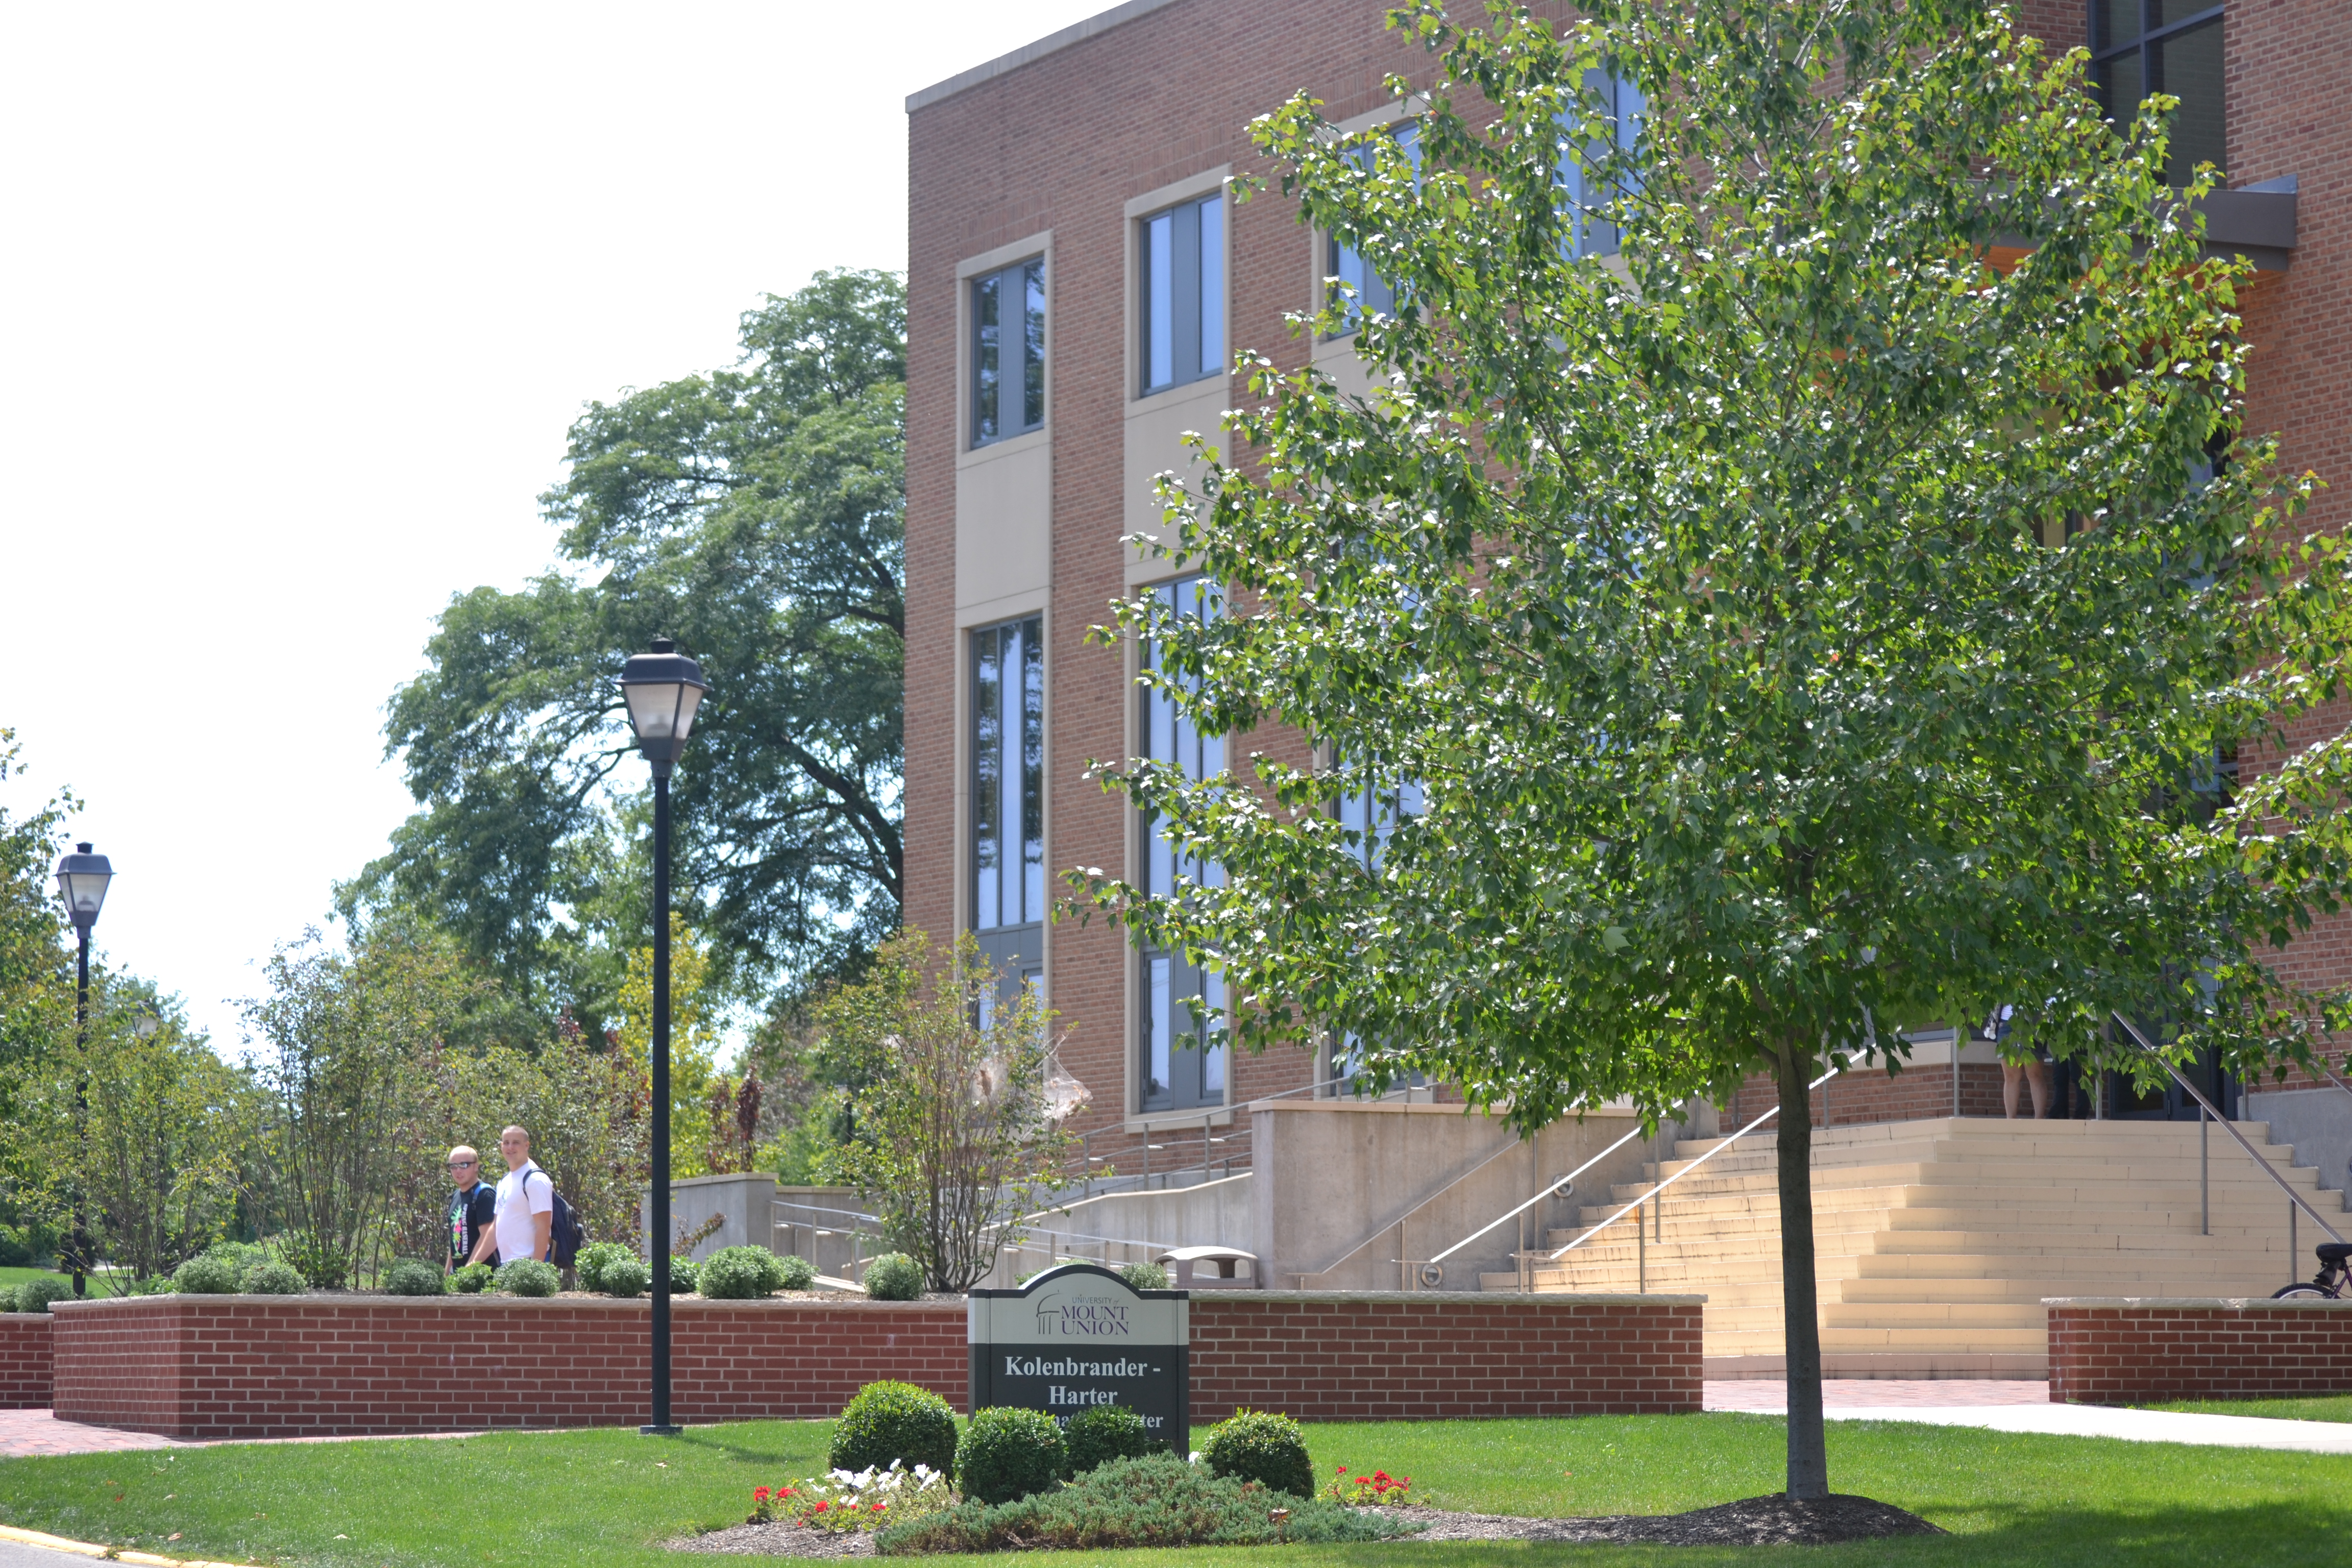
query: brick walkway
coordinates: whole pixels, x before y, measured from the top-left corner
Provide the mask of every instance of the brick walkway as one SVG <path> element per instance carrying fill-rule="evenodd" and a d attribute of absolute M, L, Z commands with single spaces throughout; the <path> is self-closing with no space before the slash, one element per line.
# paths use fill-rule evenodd
<path fill-rule="evenodd" d="M 1982 1407 L 2048 1404 L 2047 1382 L 1964 1379 L 1935 1380 L 1824 1379 L 1824 1409 Z M 1778 1413 L 1786 1410 L 1786 1386 L 1780 1380 L 1711 1380 L 1705 1384 L 1704 1404 L 1706 1410 Z"/>

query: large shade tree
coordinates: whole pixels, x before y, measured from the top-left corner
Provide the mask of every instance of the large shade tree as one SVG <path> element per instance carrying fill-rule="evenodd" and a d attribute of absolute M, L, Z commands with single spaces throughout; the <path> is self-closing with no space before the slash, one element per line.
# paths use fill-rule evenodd
<path fill-rule="evenodd" d="M 1341 299 L 1311 330 L 1349 331 L 1376 371 L 1369 396 L 1255 359 L 1234 456 L 1165 489 L 1189 565 L 1227 584 L 1223 616 L 1174 617 L 1149 595 L 1121 607 L 1118 630 L 1159 644 L 1150 673 L 1202 727 L 1235 735 L 1277 720 L 1309 731 L 1329 765 L 1299 769 L 1255 753 L 1243 775 L 1192 783 L 1150 763 L 1108 767 L 1108 778 L 1224 877 L 1160 898 L 1095 871 L 1073 877 L 1139 940 L 1184 949 L 1226 974 L 1243 1043 L 1339 1031 L 1369 1044 L 1375 1071 L 1439 1074 L 1528 1129 L 1620 1095 L 1654 1117 L 1763 1072 L 1777 1085 L 1792 1498 L 1825 1494 L 1806 1086 L 1827 1058 L 2012 1002 L 2065 1054 L 2104 1053 L 2111 1013 L 2170 1019 L 2169 1051 L 2214 1047 L 2237 1070 L 2309 1054 L 2336 999 L 2297 991 L 2277 955 L 2347 884 L 2340 739 L 2220 788 L 2217 759 L 2266 743 L 2336 694 L 2350 619 L 2337 541 L 2304 536 L 2271 443 L 2242 431 L 2241 267 L 2202 256 L 2197 215 L 2163 181 L 2166 99 L 2113 129 L 2086 93 L 2082 57 L 2056 57 L 1970 0 L 1592 0 L 1559 31 L 1503 8 L 1474 29 L 1428 5 L 1396 17 L 1437 53 L 1414 159 L 1383 133 L 1351 144 L 1301 98 L 1256 128 L 1307 220 L 1359 247 L 1398 301 L 1387 313 Z M 1363 790 L 1419 805 L 1370 847 L 1329 806 Z M 1646 121 L 1612 123 L 1610 75 L 1643 89 Z M 1597 218 L 1618 226 L 1622 256 L 1579 254 Z"/>
<path fill-rule="evenodd" d="M 744 990 L 833 973 L 896 925 L 900 889 L 904 293 L 894 274 L 844 270 L 743 316 L 740 363 L 593 404 L 572 428 L 566 478 L 542 499 L 561 534 L 562 563 L 517 594 L 483 586 L 454 600 L 427 646 L 428 669 L 393 698 L 385 734 L 422 808 L 394 833 L 392 852 L 345 890 L 350 909 L 403 903 L 428 913 L 551 1019 L 561 1002 L 608 1021 L 628 953 L 651 939 L 637 857 L 645 785 L 614 681 L 626 656 L 667 634 L 697 657 L 714 687 L 675 782 L 679 880 L 699 906 L 695 921 Z"/>

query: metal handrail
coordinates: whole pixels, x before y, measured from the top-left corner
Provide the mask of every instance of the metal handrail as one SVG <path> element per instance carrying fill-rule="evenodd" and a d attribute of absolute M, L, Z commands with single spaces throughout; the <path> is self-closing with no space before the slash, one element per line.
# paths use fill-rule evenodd
<path fill-rule="evenodd" d="M 1667 1188 L 1701 1166 L 1779 1112 L 1779 1106 L 1775 1105 L 1672 1176 L 1658 1184 L 1648 1193 L 1640 1195 L 1569 1243 L 1548 1255 L 1548 1261 L 1556 1261 L 1645 1202 L 1654 1200 Z M 1839 1074 L 1840 1068 L 1834 1065 L 1808 1086 L 1808 1094 Z"/>
<path fill-rule="evenodd" d="M 1428 1260 L 1432 1264 L 1441 1264 L 1447 1258 L 1491 1231 L 1552 1196 L 1563 1187 L 1572 1191 L 1573 1181 L 1633 1140 L 1643 1135 L 1643 1128 L 1638 1124 L 1621 1139 L 1567 1175 L 1561 1177 L 1536 1194 Z"/>
<path fill-rule="evenodd" d="M 2208 1097 L 2160 1053 L 2136 1024 L 2118 1010 L 2111 1010 L 2114 1017 L 2124 1027 L 2142 1051 L 2162 1067 L 2187 1093 L 2190 1094 L 2211 1119 L 2221 1124 L 2263 1173 L 2284 1190 L 2293 1205 L 2309 1215 L 2337 1244 L 2347 1240 L 2252 1145 L 2230 1120 L 2224 1118 Z"/>
<path fill-rule="evenodd" d="M 1522 1145 L 1525 1140 L 1514 1134 L 1469 1167 L 1408 1204 L 1404 1208 L 1372 1229 L 1331 1263 L 1313 1271 L 1291 1271 L 1297 1279 L 1318 1279 L 1333 1272 L 1390 1230 L 1401 1226 L 1423 1207 L 1503 1155 Z"/>

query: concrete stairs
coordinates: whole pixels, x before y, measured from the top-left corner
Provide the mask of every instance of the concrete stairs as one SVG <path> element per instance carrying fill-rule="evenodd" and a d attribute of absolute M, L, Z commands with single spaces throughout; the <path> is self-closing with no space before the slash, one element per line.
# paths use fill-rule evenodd
<path fill-rule="evenodd" d="M 1817 1285 L 1825 1375 L 1835 1377 L 2040 1377 L 2047 1375 L 2045 1298 L 2065 1296 L 2263 1296 L 2313 1269 L 2309 1247 L 2326 1237 L 2302 1217 L 2295 1258 L 2288 1257 L 2288 1200 L 2220 1127 L 2209 1131 L 2210 1236 L 2200 1234 L 2197 1123 L 1940 1119 L 1816 1129 L 1812 1152 Z M 1612 1226 L 1557 1263 L 1532 1260 L 1536 1291 L 1705 1293 L 1708 1376 L 1781 1376 L 1784 1368 L 1776 1152 L 1769 1123 L 1668 1189 L 1654 1216 L 1648 1205 Z M 1577 1229 L 1551 1232 L 1545 1247 L 1556 1248 L 1713 1148 L 1713 1141 L 1682 1141 L 1673 1160 L 1644 1166 L 1645 1181 L 1612 1187 L 1608 1202 L 1585 1205 Z M 2343 1206 L 2261 1123 L 2238 1123 L 2240 1131 L 2323 1213 Z M 1517 1289 L 1517 1274 L 1482 1274 L 1483 1289 Z"/>

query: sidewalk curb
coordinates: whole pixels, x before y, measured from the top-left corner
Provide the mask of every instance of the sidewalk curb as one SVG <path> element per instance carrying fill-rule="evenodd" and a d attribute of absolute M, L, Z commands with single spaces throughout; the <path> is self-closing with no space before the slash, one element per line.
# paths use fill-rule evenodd
<path fill-rule="evenodd" d="M 137 1564 L 143 1568 L 247 1568 L 243 1565 L 193 1559 L 179 1559 L 142 1552 L 118 1549 L 0 1524 L 0 1540 L 91 1557 Z"/>

